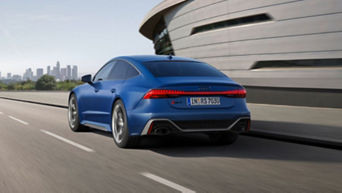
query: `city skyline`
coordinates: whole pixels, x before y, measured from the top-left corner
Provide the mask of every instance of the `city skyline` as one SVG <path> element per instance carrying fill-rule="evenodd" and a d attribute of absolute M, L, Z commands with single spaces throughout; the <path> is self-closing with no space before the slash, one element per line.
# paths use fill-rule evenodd
<path fill-rule="evenodd" d="M 10 72 L 4 73 L 0 71 L 0 80 L 25 81 L 29 80 L 36 81 L 41 77 L 44 75 L 49 75 L 55 77 L 55 79 L 59 81 L 70 80 L 77 80 L 79 79 L 78 66 L 76 65 L 63 65 L 66 67 L 61 67 L 61 65 L 59 61 L 57 61 L 55 65 L 56 66 L 50 65 L 45 66 L 46 70 L 46 72 L 43 67 L 34 68 L 30 67 L 26 69 L 24 73 L 21 74 L 15 73 Z"/>
<path fill-rule="evenodd" d="M 3 76 L 9 72 L 13 74 L 21 74 L 29 67 L 35 69 L 48 64 L 54 64 L 56 60 L 61 60 L 67 64 L 77 64 L 81 70 L 79 75 L 88 74 L 94 74 L 101 66 L 114 57 L 125 55 L 136 55 L 153 54 L 154 52 L 152 43 L 138 32 L 142 19 L 152 7 L 161 2 L 161 0 L 139 1 L 126 1 L 122 0 L 114 1 L 106 1 L 102 0 L 98 1 L 49 1 L 31 0 L 25 3 L 17 0 L 11 1 L 3 1 L 0 7 L 0 71 L 2 71 Z M 133 14 L 128 10 L 135 10 Z"/>

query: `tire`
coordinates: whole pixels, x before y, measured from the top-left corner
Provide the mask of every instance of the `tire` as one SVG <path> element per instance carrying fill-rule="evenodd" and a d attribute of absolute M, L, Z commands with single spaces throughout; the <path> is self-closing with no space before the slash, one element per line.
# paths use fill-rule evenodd
<path fill-rule="evenodd" d="M 127 121 L 127 116 L 125 108 L 123 103 L 121 100 L 117 100 L 114 104 L 113 106 L 112 115 L 112 131 L 113 139 L 116 145 L 121 148 L 130 148 L 135 147 L 138 145 L 139 141 L 139 137 L 137 136 L 130 136 Z"/>
<path fill-rule="evenodd" d="M 238 138 L 238 134 L 234 132 L 220 132 L 216 133 L 212 133 L 208 134 L 208 135 L 210 139 L 212 144 L 215 145 L 229 145 L 234 143 Z"/>
<path fill-rule="evenodd" d="M 76 98 L 75 94 L 72 94 L 69 99 L 68 106 L 68 118 L 69 126 L 71 129 L 71 130 L 75 132 L 84 131 L 86 127 L 80 124 L 78 109 L 77 99 Z"/>

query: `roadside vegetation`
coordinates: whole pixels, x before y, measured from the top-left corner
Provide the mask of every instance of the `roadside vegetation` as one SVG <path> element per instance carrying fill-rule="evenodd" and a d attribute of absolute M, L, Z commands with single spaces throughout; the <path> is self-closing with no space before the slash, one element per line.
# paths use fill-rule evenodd
<path fill-rule="evenodd" d="M 81 81 L 69 80 L 57 82 L 53 76 L 44 75 L 39 79 L 35 82 L 30 80 L 13 83 L 5 84 L 0 81 L 0 90 L 3 91 L 20 91 L 39 90 L 51 90 L 68 91 L 83 83 Z"/>

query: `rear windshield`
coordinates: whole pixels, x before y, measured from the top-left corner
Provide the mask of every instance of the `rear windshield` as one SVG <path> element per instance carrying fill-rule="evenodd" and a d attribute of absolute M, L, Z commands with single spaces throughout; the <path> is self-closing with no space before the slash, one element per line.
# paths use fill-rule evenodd
<path fill-rule="evenodd" d="M 162 77 L 183 76 L 199 76 L 220 77 L 225 77 L 225 75 L 218 70 L 208 64 L 200 62 L 178 61 L 160 61 L 156 62 L 146 62 L 142 64 L 156 77 Z"/>

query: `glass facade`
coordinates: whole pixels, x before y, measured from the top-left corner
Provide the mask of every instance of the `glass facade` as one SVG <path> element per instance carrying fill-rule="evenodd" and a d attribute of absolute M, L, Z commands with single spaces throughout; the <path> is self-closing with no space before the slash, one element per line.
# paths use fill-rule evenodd
<path fill-rule="evenodd" d="M 191 35 L 202 32 L 209 31 L 217 29 L 232 27 L 238 26 L 251 24 L 270 21 L 273 19 L 268 14 L 262 13 L 264 14 L 260 14 L 249 16 L 237 18 L 227 20 L 213 23 L 201 26 L 196 27 L 192 29 Z"/>
<path fill-rule="evenodd" d="M 167 28 L 163 17 L 161 19 L 156 26 L 156 27 L 153 34 L 154 39 L 153 40 L 154 44 L 155 54 L 160 55 L 175 55 L 174 52 L 172 45 Z"/>
<path fill-rule="evenodd" d="M 283 60 L 263 61 L 259 61 L 250 68 L 252 69 L 271 68 L 282 68 L 301 67 L 311 67 L 309 68 L 318 67 L 341 67 L 342 65 L 342 59 L 340 58 L 335 58 L 337 59 L 331 58 L 333 59 L 316 59 L 296 60 Z"/>

